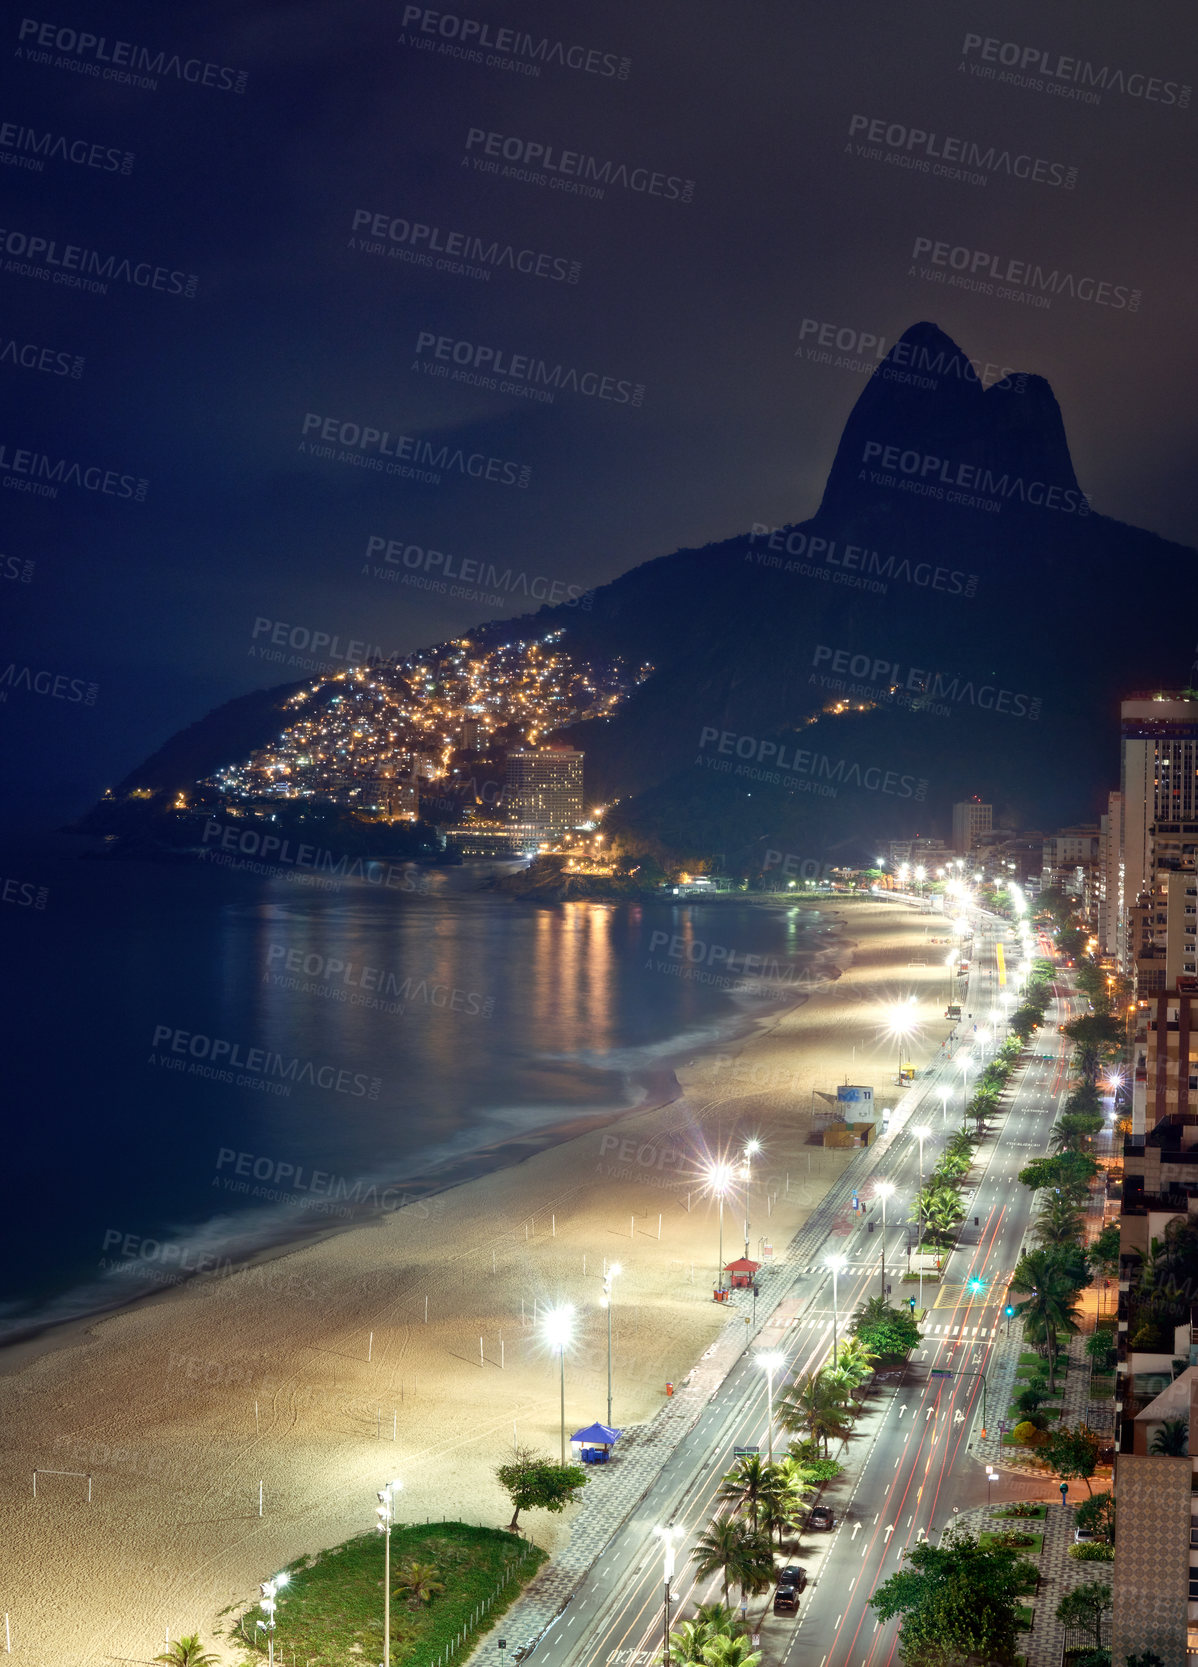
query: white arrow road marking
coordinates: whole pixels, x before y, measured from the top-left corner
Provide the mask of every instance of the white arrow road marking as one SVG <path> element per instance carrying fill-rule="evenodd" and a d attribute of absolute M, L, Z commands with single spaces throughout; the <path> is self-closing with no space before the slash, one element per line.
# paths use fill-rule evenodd
<path fill-rule="evenodd" d="M 884 1531 L 885 1536 L 889 1536 L 890 1534 L 894 1532 L 894 1524 L 889 1524 Z"/>
<path fill-rule="evenodd" d="M 851 1539 L 855 1539 L 856 1534 L 860 1529 L 862 1523 L 858 1522 L 854 1526 L 851 1537 Z"/>

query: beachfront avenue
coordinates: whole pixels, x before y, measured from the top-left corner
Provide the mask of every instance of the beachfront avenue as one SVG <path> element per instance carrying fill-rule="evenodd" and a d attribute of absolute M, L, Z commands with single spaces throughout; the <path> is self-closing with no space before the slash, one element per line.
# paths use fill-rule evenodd
<path fill-rule="evenodd" d="M 922 1322 L 922 1341 L 903 1370 L 875 1389 L 876 1428 L 845 1487 L 834 1491 L 836 1526 L 830 1535 L 805 1536 L 801 1553 L 809 1578 L 797 1619 L 768 1617 L 762 1622 L 766 1660 L 818 1664 L 892 1660 L 897 1628 L 878 1628 L 867 1599 L 900 1566 L 903 1552 L 925 1538 L 936 1539 L 955 1513 L 987 1502 L 987 1483 L 974 1447 L 983 1425 L 979 1375 L 988 1372 L 1002 1328 L 1006 1288 L 1031 1218 L 1031 1195 L 1015 1178 L 1033 1152 L 1044 1151 L 1063 1086 L 1065 1057 L 1053 1022 L 1044 1027 L 1054 1054 L 1025 1058 L 1011 1084 L 1011 1104 L 979 1150 L 979 1173 L 962 1232 Z M 539 1667 L 579 1667 L 592 1662 L 628 1667 L 659 1662 L 662 1619 L 660 1561 L 646 1554 L 647 1523 L 683 1523 L 672 1593 L 673 1626 L 719 1595 L 719 1578 L 697 1579 L 688 1551 L 720 1505 L 719 1489 L 738 1452 L 767 1450 L 766 1386 L 754 1354 L 763 1347 L 782 1349 L 787 1360 L 779 1382 L 817 1369 L 830 1357 L 832 1329 L 830 1250 L 848 1259 L 839 1276 L 838 1309 L 841 1321 L 878 1289 L 882 1236 L 877 1218 L 851 1209 L 853 1198 L 868 1199 L 879 1181 L 895 1186 L 885 1247 L 887 1279 L 894 1273 L 896 1305 L 917 1289 L 900 1283 L 907 1203 L 919 1184 L 920 1153 L 910 1131 L 921 1123 L 930 1130 L 925 1157 L 929 1167 L 956 1122 L 942 1117 L 942 1087 L 959 1096 L 959 1071 L 942 1060 L 907 1092 L 893 1113 L 887 1135 L 857 1156 L 802 1227 L 764 1289 L 755 1327 L 746 1311 L 745 1347 L 722 1383 L 712 1388 L 701 1414 L 666 1459 L 656 1483 L 596 1557 L 568 1604 L 538 1636 L 522 1634 L 519 1607 L 506 1624 Z M 985 1012 L 997 994 L 998 968 L 994 946 L 1006 923 L 978 916 L 965 1010 Z M 1062 997 L 1048 1016 L 1062 1022 L 1078 1009 L 1058 982 Z M 499 1667 L 493 1644 L 477 1658 L 484 1667 Z"/>

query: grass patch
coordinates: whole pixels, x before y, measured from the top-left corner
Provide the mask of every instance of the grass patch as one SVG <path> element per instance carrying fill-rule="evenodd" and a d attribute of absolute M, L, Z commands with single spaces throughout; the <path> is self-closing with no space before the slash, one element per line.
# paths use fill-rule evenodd
<path fill-rule="evenodd" d="M 1015 1548 L 1018 1555 L 1030 1558 L 1039 1555 L 1042 1551 L 1044 1537 L 1043 1533 L 1030 1530 L 1025 1530 L 1033 1543 Z M 998 1533 L 991 1531 L 982 1533 L 978 1536 L 980 1545 L 987 1547 L 993 1546 L 999 1537 Z M 1018 1532 L 1025 1531 L 1017 1526 L 1014 1531 Z"/>
<path fill-rule="evenodd" d="M 429 1667 L 442 1659 L 447 1667 L 469 1655 L 479 1635 L 493 1626 L 548 1554 L 511 1533 L 451 1521 L 393 1529 L 391 1537 L 391 1637 L 393 1666 Z M 373 1531 L 289 1566 L 290 1582 L 278 1601 L 276 1643 L 288 1658 L 315 1667 L 358 1667 L 381 1660 L 383 1632 L 383 1538 Z M 434 1564 L 445 1589 L 414 1610 L 397 1584 L 398 1572 L 407 1560 Z M 262 1644 L 251 1644 L 260 1613 L 255 1606 L 232 1625 L 229 1638 L 252 1659 L 265 1659 L 265 1633 L 256 1633 Z"/>
<path fill-rule="evenodd" d="M 1050 1420 L 1061 1418 L 1063 1407 L 1042 1403 L 1037 1412 Z M 1021 1412 L 1013 1406 L 1008 1407 L 1005 1417 L 1012 1426 L 1026 1420 L 1027 1414 Z"/>
<path fill-rule="evenodd" d="M 1025 1514 L 1021 1512 L 1018 1516 L 1008 1508 L 993 1510 L 991 1516 L 997 1519 L 1012 1519 L 1016 1521 L 1032 1521 L 1036 1520 L 1045 1521 L 1047 1513 L 1047 1508 L 1045 1504 L 1040 1504 L 1035 1506 L 1032 1514 Z"/>
<path fill-rule="evenodd" d="M 1109 1374 L 1095 1374 L 1091 1376 L 1090 1389 L 1090 1399 L 1095 1400 L 1099 1399 L 1104 1400 L 1113 1397 L 1115 1382 L 1114 1376 Z"/>
<path fill-rule="evenodd" d="M 1020 1354 L 1016 1375 L 1016 1379 L 1026 1379 L 1038 1376 L 1047 1376 L 1048 1363 L 1046 1358 L 1029 1352 Z M 1066 1354 L 1059 1353 L 1056 1360 L 1055 1373 L 1058 1380 L 1067 1374 L 1069 1362 Z"/>
<path fill-rule="evenodd" d="M 1029 1605 L 1020 1604 L 1016 1605 L 1017 1625 L 1020 1630 L 1027 1631 L 1032 1630 L 1033 1622 L 1033 1607 Z"/>

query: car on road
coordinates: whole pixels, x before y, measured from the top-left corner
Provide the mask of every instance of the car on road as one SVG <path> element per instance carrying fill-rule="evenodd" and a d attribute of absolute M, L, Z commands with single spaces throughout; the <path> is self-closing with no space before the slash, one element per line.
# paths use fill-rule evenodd
<path fill-rule="evenodd" d="M 778 1587 L 791 1586 L 798 1592 L 802 1594 L 807 1584 L 808 1578 L 806 1569 L 801 1565 L 793 1564 L 786 1566 L 780 1570 L 777 1576 Z"/>
<path fill-rule="evenodd" d="M 818 1505 L 811 1510 L 808 1521 L 808 1528 L 813 1531 L 824 1531 L 831 1530 L 834 1525 L 834 1515 L 830 1506 Z"/>
<path fill-rule="evenodd" d="M 776 1590 L 773 1602 L 773 1614 L 778 1615 L 792 1615 L 798 1613 L 799 1605 L 799 1597 L 795 1588 L 780 1584 Z"/>

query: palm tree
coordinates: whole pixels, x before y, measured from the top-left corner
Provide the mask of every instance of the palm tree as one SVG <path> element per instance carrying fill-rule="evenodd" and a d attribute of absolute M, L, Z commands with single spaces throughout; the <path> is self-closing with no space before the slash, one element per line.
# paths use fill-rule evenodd
<path fill-rule="evenodd" d="M 793 1457 L 786 1457 L 774 1467 L 775 1474 L 768 1501 L 770 1514 L 769 1528 L 777 1528 L 780 1547 L 784 1530 L 799 1524 L 805 1519 L 807 1499 L 816 1490 L 806 1466 Z"/>
<path fill-rule="evenodd" d="M 1154 1434 L 1148 1449 L 1149 1455 L 1160 1456 L 1187 1456 L 1189 1451 L 1189 1436 L 1188 1419 L 1179 1417 L 1165 1419 Z"/>
<path fill-rule="evenodd" d="M 1046 1248 L 1079 1243 L 1081 1239 L 1081 1215 L 1069 1200 L 1053 1193 L 1037 1216 L 1034 1233 L 1038 1244 Z"/>
<path fill-rule="evenodd" d="M 706 1667 L 758 1667 L 762 1659 L 762 1651 L 754 1649 L 750 1640 L 744 1637 L 731 1637 L 720 1635 L 712 1639 L 703 1647 L 701 1658 Z"/>
<path fill-rule="evenodd" d="M 684 1622 L 670 1633 L 671 1652 L 675 1661 L 689 1665 L 702 1662 L 702 1650 L 715 1634 L 709 1627 L 696 1620 Z"/>
<path fill-rule="evenodd" d="M 735 1612 L 728 1604 L 718 1602 L 697 1605 L 695 1616 L 696 1623 L 707 1625 L 713 1633 L 726 1633 L 732 1636 L 738 1624 Z"/>
<path fill-rule="evenodd" d="M 851 1380 L 851 1387 L 855 1388 L 866 1382 L 872 1374 L 873 1368 L 878 1356 L 876 1352 L 871 1350 L 858 1336 L 850 1336 L 838 1349 L 838 1370 L 842 1375 Z"/>
<path fill-rule="evenodd" d="M 721 1574 L 724 1605 L 728 1603 L 730 1581 L 738 1579 L 745 1562 L 745 1539 L 751 1531 L 733 1516 L 714 1518 L 696 1542 L 692 1555 L 698 1577 L 704 1579 L 717 1572 Z"/>
<path fill-rule="evenodd" d="M 945 1154 L 959 1160 L 965 1160 L 968 1164 L 972 1164 L 974 1153 L 974 1141 L 966 1130 L 956 1130 L 946 1143 Z"/>
<path fill-rule="evenodd" d="M 927 1186 L 917 1195 L 913 1205 L 912 1218 L 921 1224 L 926 1235 L 942 1248 L 951 1240 L 953 1230 L 964 1217 L 964 1208 L 955 1189 L 946 1185 Z"/>
<path fill-rule="evenodd" d="M 1046 1341 L 1048 1350 L 1048 1384 L 1050 1394 L 1055 1393 L 1055 1370 L 1058 1338 L 1078 1331 L 1077 1308 L 1078 1290 L 1061 1267 L 1058 1257 L 1051 1251 L 1041 1249 L 1025 1253 L 1020 1259 L 1011 1280 L 1011 1289 L 1030 1293 L 1023 1302 L 1015 1305 L 1016 1311 L 1024 1320 L 1025 1334 L 1032 1341 Z"/>
<path fill-rule="evenodd" d="M 836 1438 L 846 1445 L 851 1431 L 851 1418 L 844 1409 L 842 1392 L 839 1386 L 824 1373 L 808 1375 L 794 1385 L 778 1403 L 777 1416 L 786 1429 L 808 1432 L 813 1440 L 821 1442 L 826 1457 L 830 1438 Z"/>
<path fill-rule="evenodd" d="M 724 1477 L 719 1492 L 721 1498 L 733 1501 L 738 1509 L 748 1509 L 754 1531 L 758 1526 L 758 1508 L 768 1484 L 769 1465 L 758 1454 L 740 1457 L 735 1469 Z"/>
<path fill-rule="evenodd" d="M 418 1561 L 409 1559 L 402 1564 L 396 1576 L 396 1593 L 406 1593 L 411 1607 L 417 1608 L 422 1604 L 430 1603 L 434 1595 L 445 1590 L 444 1583 L 437 1578 L 438 1569 L 435 1563 Z"/>
<path fill-rule="evenodd" d="M 204 1650 L 198 1635 L 187 1635 L 170 1644 L 165 1652 L 155 1657 L 154 1662 L 170 1667 L 219 1667 L 218 1657 Z"/>

